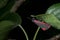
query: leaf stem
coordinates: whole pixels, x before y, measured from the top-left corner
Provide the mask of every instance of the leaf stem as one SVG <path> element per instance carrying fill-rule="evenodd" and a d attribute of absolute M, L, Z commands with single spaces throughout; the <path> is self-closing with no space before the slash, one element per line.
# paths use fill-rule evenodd
<path fill-rule="evenodd" d="M 36 37 L 39 31 L 40 27 L 38 27 L 33 39 L 34 40 L 36 40 Z"/>
<path fill-rule="evenodd" d="M 25 35 L 27 40 L 29 40 L 28 36 L 26 32 L 23 27 L 19 24 L 18 26 L 21 28 Z"/>

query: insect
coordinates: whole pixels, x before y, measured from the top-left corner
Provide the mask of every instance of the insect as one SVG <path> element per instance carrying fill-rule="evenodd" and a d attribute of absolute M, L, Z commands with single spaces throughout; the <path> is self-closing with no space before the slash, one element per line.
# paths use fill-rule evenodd
<path fill-rule="evenodd" d="M 44 31 L 48 30 L 48 29 L 52 26 L 42 21 L 37 20 L 33 18 L 32 21 L 33 22 L 38 26 Z"/>
<path fill-rule="evenodd" d="M 28 18 L 28 19 L 32 20 L 33 24 L 34 23 L 44 31 L 48 30 L 51 26 L 50 24 L 49 26 L 49 24 L 42 21 L 41 19 L 39 20 L 34 17 L 34 15 L 31 15 L 32 19 Z"/>

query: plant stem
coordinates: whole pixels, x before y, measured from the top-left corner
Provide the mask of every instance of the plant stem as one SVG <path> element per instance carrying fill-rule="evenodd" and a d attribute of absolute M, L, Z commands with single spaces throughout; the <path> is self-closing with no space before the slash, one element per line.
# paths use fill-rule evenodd
<path fill-rule="evenodd" d="M 19 8 L 17 7 L 21 7 L 19 6 L 26 0 L 17 0 L 10 11 L 13 12 L 17 12 L 15 11 Z"/>
<path fill-rule="evenodd" d="M 19 24 L 18 26 L 21 28 L 25 35 L 27 40 L 29 40 L 28 36 L 26 32 L 23 27 Z"/>
<path fill-rule="evenodd" d="M 36 37 L 39 31 L 40 27 L 39 26 L 34 36 L 33 40 L 36 40 Z"/>

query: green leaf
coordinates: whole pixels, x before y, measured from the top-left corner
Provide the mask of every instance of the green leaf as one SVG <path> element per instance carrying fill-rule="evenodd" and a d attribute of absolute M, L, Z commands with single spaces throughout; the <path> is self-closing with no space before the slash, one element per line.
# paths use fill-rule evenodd
<path fill-rule="evenodd" d="M 6 36 L 7 38 L 7 36 L 11 29 L 12 30 L 14 27 L 15 26 L 19 24 L 21 24 L 21 19 L 20 15 L 19 15 L 16 13 L 12 13 L 8 11 L 6 12 L 2 15 L 0 17 L 0 40 L 5 40 L 8 38 L 5 39 Z M 5 20 L 6 20 L 6 21 L 5 22 Z"/>
<path fill-rule="evenodd" d="M 51 14 L 55 15 L 60 21 L 60 3 L 57 3 L 52 5 L 47 9 L 46 14 Z"/>
<path fill-rule="evenodd" d="M 4 20 L 8 20 L 14 22 L 16 24 L 21 24 L 21 19 L 20 15 L 19 15 L 16 13 L 12 13 L 8 11 L 9 12 L 7 12 L 2 15 L 1 14 L 0 21 Z"/>
<path fill-rule="evenodd" d="M 6 20 L 5 21 L 1 21 L 0 24 L 0 40 L 6 40 L 6 38 L 10 30 L 14 28 L 13 27 L 14 23 L 10 21 Z"/>

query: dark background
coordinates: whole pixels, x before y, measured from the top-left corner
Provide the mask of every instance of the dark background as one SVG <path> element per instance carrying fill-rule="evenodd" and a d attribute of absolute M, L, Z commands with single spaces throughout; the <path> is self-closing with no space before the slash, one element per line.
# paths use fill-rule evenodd
<path fill-rule="evenodd" d="M 39 26 L 37 26 L 32 22 L 30 22 L 32 21 L 26 18 L 31 16 L 30 15 L 34 14 L 32 15 L 44 14 L 49 7 L 50 6 L 53 4 L 58 3 L 60 3 L 60 1 L 56 0 L 27 0 L 18 8 L 17 13 L 21 16 L 22 20 L 22 25 L 23 27 L 26 31 L 28 35 L 30 40 L 32 40 L 35 33 L 38 27 Z M 60 33 L 60 31 L 52 27 L 50 29 L 46 31 L 42 31 L 41 28 L 37 36 L 37 39 L 35 40 L 43 40 L 51 38 L 51 37 Z M 9 35 L 9 38 L 16 39 L 14 38 L 21 40 L 26 40 L 25 36 L 21 29 L 18 27 L 12 30 L 11 31 Z M 19 36 L 19 37 L 18 38 L 18 36 Z"/>

